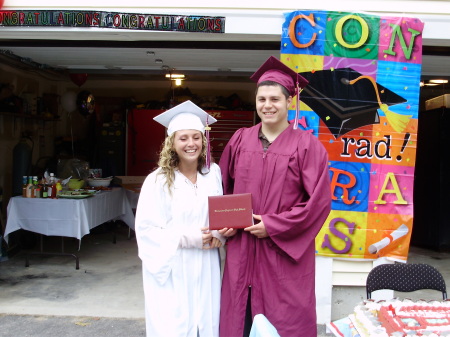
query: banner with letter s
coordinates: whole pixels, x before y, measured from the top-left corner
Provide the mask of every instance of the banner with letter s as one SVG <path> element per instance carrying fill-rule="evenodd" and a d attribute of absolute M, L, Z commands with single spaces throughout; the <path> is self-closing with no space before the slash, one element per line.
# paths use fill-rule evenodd
<path fill-rule="evenodd" d="M 419 19 L 403 17 L 385 17 L 359 13 L 320 11 L 296 11 L 285 14 L 281 42 L 281 61 L 307 79 L 310 83 L 300 92 L 300 107 L 299 128 L 315 134 L 328 151 L 332 201 L 332 211 L 316 239 L 316 254 L 324 256 L 358 259 L 375 259 L 382 256 L 401 261 L 407 260 L 413 221 L 413 188 L 417 135 L 421 65 L 422 59 L 422 33 L 424 25 Z M 289 120 L 295 119 L 296 104 L 294 99 L 289 112 Z"/>

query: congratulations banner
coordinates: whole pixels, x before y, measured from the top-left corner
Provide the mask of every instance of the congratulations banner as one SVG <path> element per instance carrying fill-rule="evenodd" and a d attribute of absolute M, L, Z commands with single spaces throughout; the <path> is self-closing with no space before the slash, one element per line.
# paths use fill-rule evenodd
<path fill-rule="evenodd" d="M 281 46 L 281 61 L 308 79 L 309 83 L 300 93 L 300 127 L 316 135 L 328 151 L 332 201 L 332 211 L 316 239 L 316 254 L 325 256 L 345 258 L 372 259 L 384 256 L 397 260 L 407 260 L 413 221 L 413 186 L 417 136 L 423 24 L 419 19 L 400 17 L 382 17 L 357 13 L 314 11 L 297 11 L 286 14 L 283 26 Z M 289 113 L 289 119 L 295 119 L 295 101 Z"/>
<path fill-rule="evenodd" d="M 203 32 L 212 33 L 224 33 L 225 25 L 225 18 L 221 17 L 198 16 L 161 15 L 92 11 L 71 11 L 49 10 L 28 10 L 24 11 L 0 11 L 0 26 L 52 27 L 91 27 L 142 30 L 159 31 Z"/>

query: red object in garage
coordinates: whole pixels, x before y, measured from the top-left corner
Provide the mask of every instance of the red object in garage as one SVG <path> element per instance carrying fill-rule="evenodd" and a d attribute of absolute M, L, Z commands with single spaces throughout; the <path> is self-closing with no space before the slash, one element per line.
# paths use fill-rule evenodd
<path fill-rule="evenodd" d="M 68 76 L 70 76 L 71 81 L 79 87 L 80 87 L 87 81 L 88 75 L 87 73 L 72 73 Z"/>
<path fill-rule="evenodd" d="M 166 135 L 166 129 L 152 119 L 164 111 L 162 110 L 134 109 L 129 112 L 127 119 L 127 167 L 126 174 L 129 176 L 146 176 L 156 168 L 159 158 L 161 147 Z M 217 164 L 223 150 L 228 141 L 237 129 L 254 125 L 254 111 L 243 111 L 205 110 L 219 121 L 212 125 L 210 135 L 212 151 L 211 154 Z"/>
<path fill-rule="evenodd" d="M 145 176 L 152 172 L 157 166 L 161 147 L 166 135 L 166 129 L 161 125 L 152 119 L 163 111 L 162 110 L 134 109 L 128 113 L 127 120 L 127 164 L 126 175 L 131 176 Z"/>

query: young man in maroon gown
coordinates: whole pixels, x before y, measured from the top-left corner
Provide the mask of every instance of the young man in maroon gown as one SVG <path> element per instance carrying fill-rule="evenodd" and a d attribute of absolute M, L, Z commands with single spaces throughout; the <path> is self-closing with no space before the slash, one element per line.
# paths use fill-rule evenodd
<path fill-rule="evenodd" d="M 220 337 L 239 337 L 248 334 L 251 318 L 258 314 L 264 314 L 282 337 L 317 337 L 315 290 L 315 238 L 329 214 L 331 201 L 327 152 L 318 139 L 311 133 L 294 128 L 287 120 L 288 109 L 299 87 L 304 87 L 308 81 L 271 56 L 251 78 L 257 83 L 256 110 L 262 122 L 255 126 L 238 130 L 229 141 L 221 157 L 220 164 L 225 194 L 242 193 L 251 193 L 255 225 L 242 230 L 227 228 L 220 232 L 229 238 L 222 287 Z"/>

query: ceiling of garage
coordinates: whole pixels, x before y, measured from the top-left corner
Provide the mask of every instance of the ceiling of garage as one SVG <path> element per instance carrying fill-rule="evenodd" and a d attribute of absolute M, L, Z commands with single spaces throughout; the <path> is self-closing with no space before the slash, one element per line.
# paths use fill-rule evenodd
<path fill-rule="evenodd" d="M 98 42 L 93 43 L 79 42 L 64 43 L 51 41 L 32 41 L 7 44 L 3 40 L 0 44 L 1 54 L 12 61 L 44 70 L 58 70 L 79 73 L 88 73 L 91 79 L 118 76 L 122 79 L 135 79 L 144 78 L 148 80 L 150 76 L 160 77 L 168 72 L 181 72 L 189 76 L 190 80 L 220 77 L 224 78 L 247 77 L 271 55 L 279 56 L 279 44 L 269 43 L 250 44 L 236 43 L 228 43 L 218 48 L 216 43 L 173 42 L 169 43 L 153 42 Z"/>
<path fill-rule="evenodd" d="M 114 78 L 139 80 L 144 79 L 148 81 L 151 77 L 160 78 L 165 74 L 171 72 L 181 72 L 188 76 L 190 81 L 215 81 L 219 80 L 248 81 L 248 77 L 271 55 L 279 57 L 280 51 L 279 41 L 251 41 L 243 37 L 242 41 L 176 41 L 172 40 L 164 41 L 124 41 L 92 40 L 51 40 L 35 39 L 31 40 L 23 39 L 0 39 L 0 55 L 2 61 L 24 69 L 32 69 L 47 73 L 48 76 L 67 76 L 67 73 L 88 73 L 90 79 Z M 450 78 L 450 47 L 423 46 L 423 54 L 422 73 L 425 79 L 437 76 Z"/>

